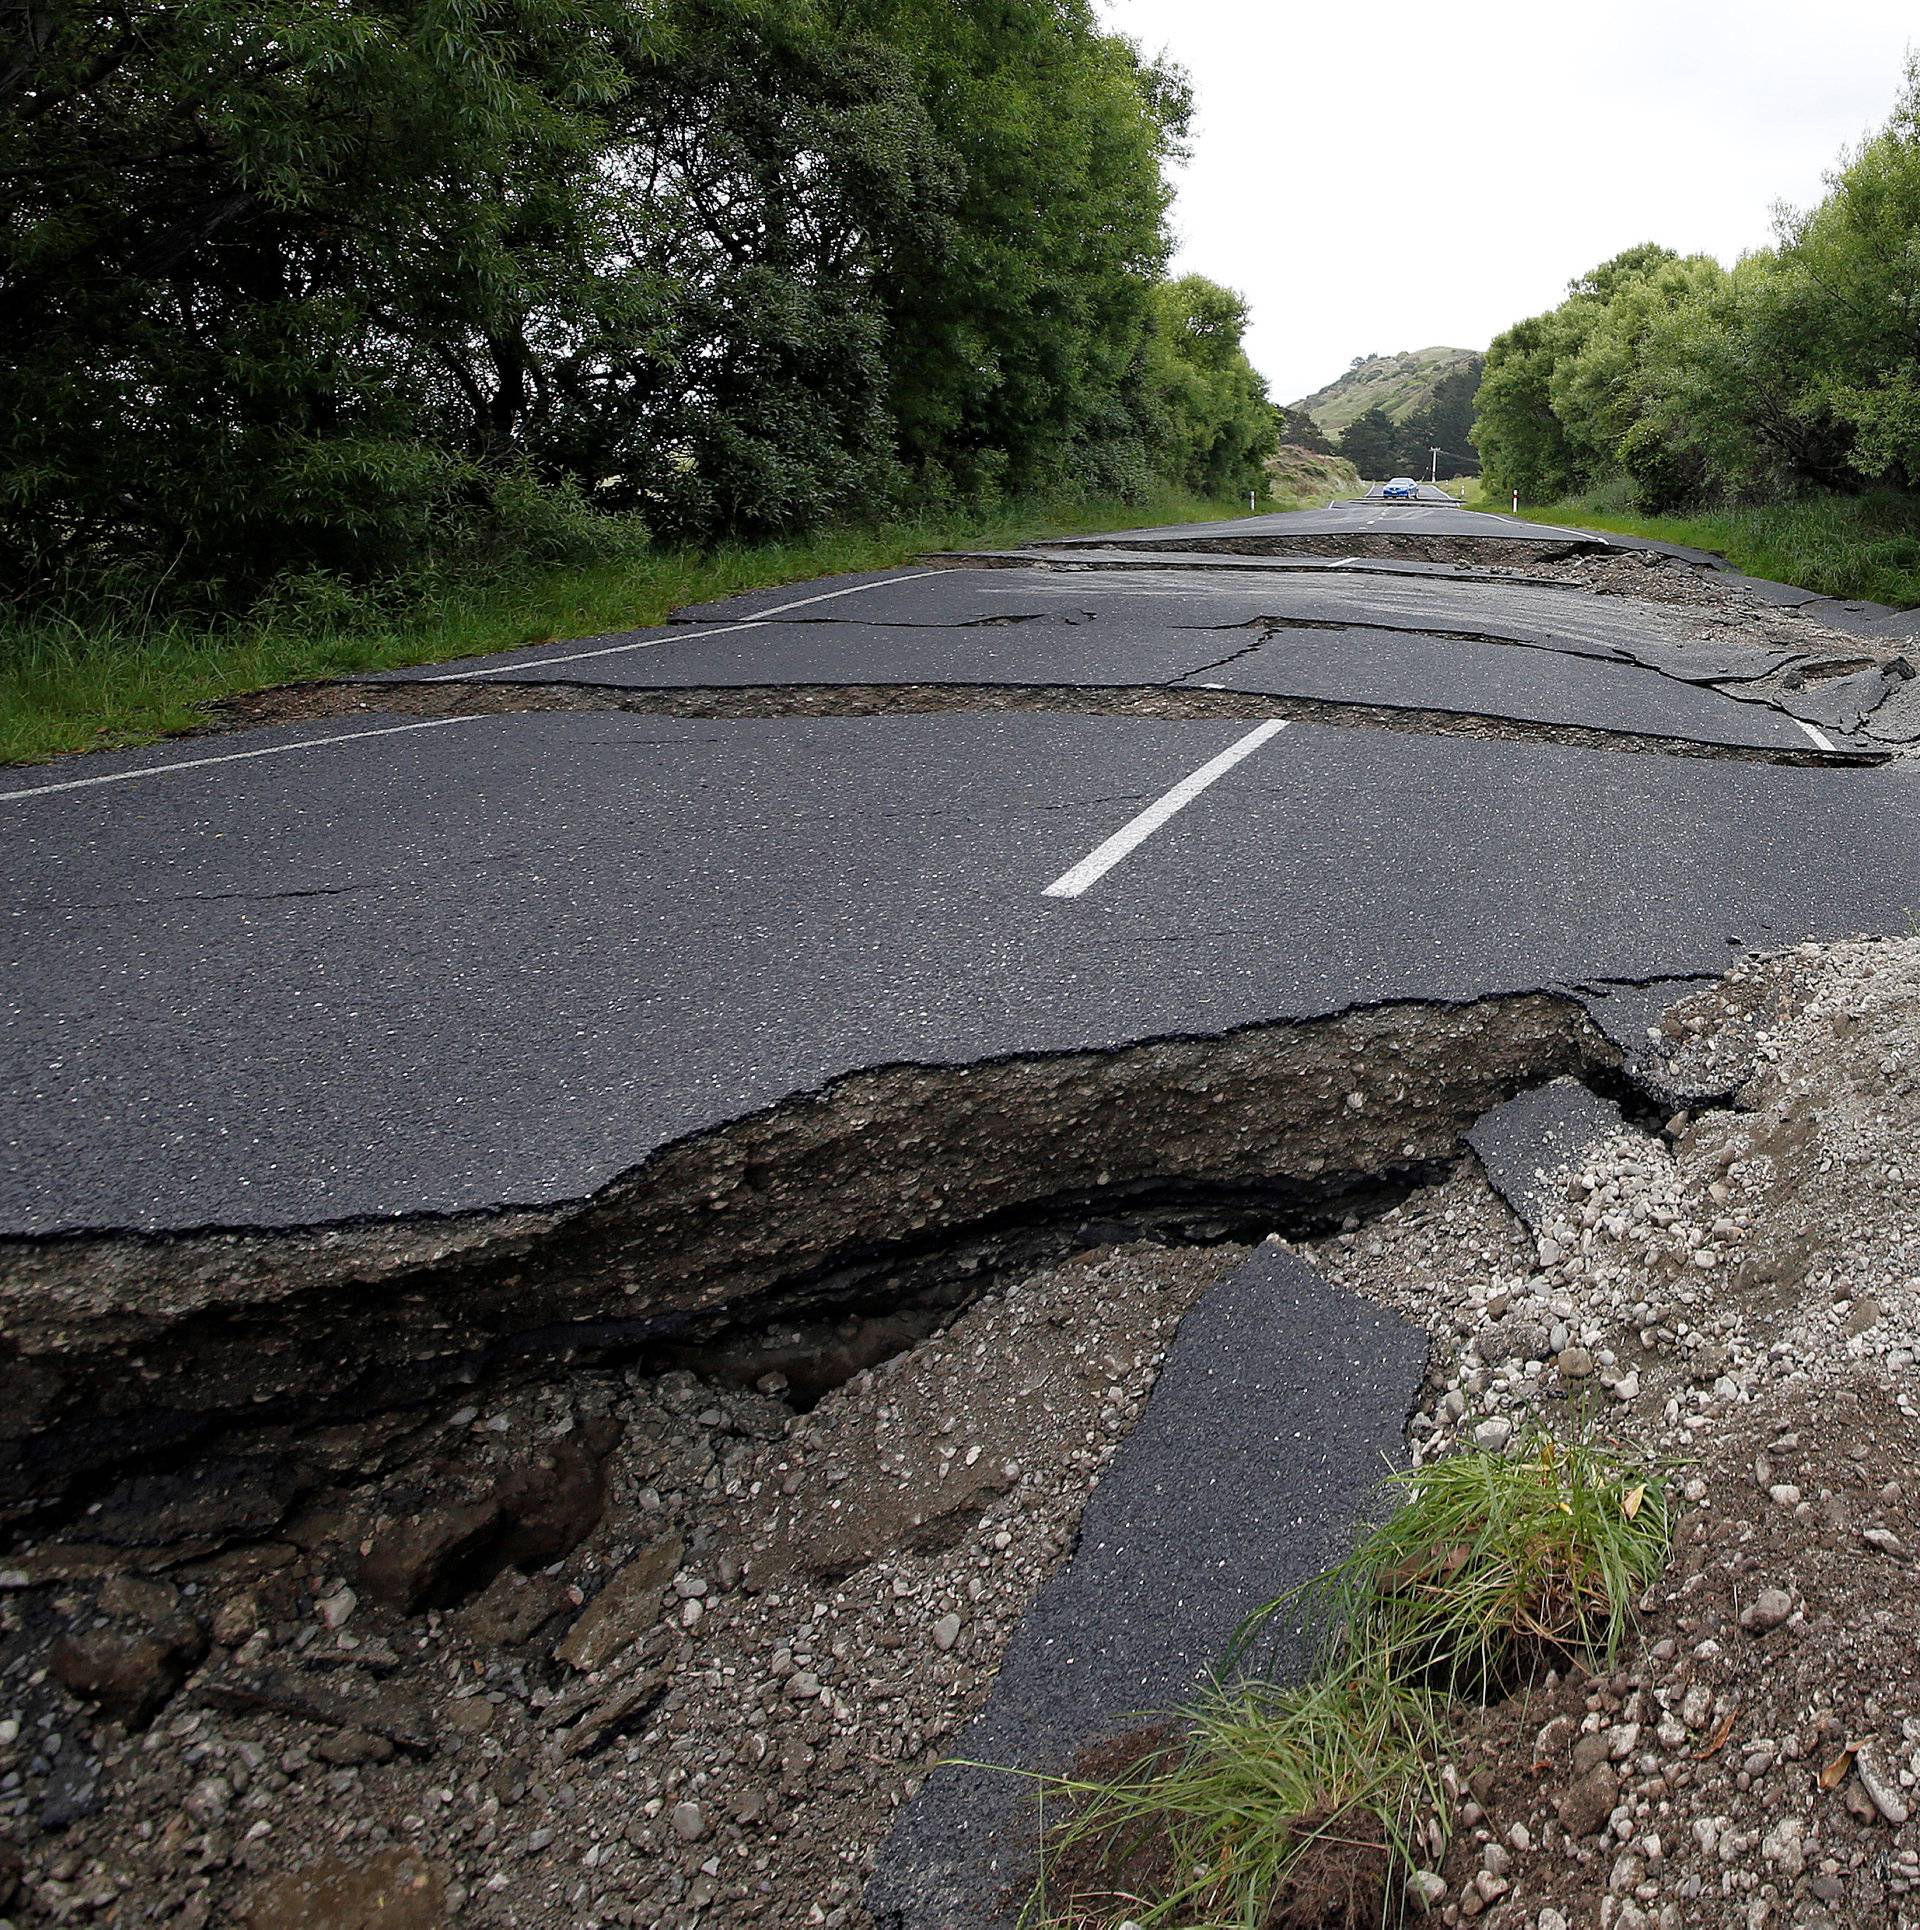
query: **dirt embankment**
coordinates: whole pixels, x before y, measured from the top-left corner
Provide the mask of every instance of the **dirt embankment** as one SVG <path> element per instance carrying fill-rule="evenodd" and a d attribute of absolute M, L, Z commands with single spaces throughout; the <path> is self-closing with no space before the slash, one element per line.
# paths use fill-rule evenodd
<path fill-rule="evenodd" d="M 1913 1369 L 1920 1347 L 1920 942 L 1805 949 L 1745 968 L 1669 1016 L 1656 1049 L 1668 1080 L 1701 1096 L 1657 1132 L 1625 1132 L 1559 1176 L 1561 1201 L 1530 1234 L 1469 1173 L 1315 1249 L 1327 1272 L 1424 1315 L 1446 1342 L 1416 1433 L 1421 1454 L 1501 1439 L 1525 1413 L 1567 1413 L 1673 1469 L 1684 1498 L 1674 1569 L 1648 1595 L 1637 1642 L 1610 1677 L 1554 1681 L 1470 1720 L 1453 1771 L 1461 1798 L 1439 1917 L 1511 1930 L 1701 1926 L 1900 1926 L 1914 1921 L 1920 1878 L 1920 1493 Z"/>
<path fill-rule="evenodd" d="M 1241 1248 L 1100 1247 L 1008 1282 L 922 1339 L 849 1320 L 768 1326 L 686 1368 L 586 1366 L 284 1440 L 283 1451 L 129 1481 L 61 1534 L 16 1545 L 0 1593 L 0 1909 L 19 1922 L 322 1924 L 860 1924 L 859 1886 L 895 1810 L 982 1695 L 1012 1622 L 1068 1546 L 1087 1489 L 1137 1413 L 1182 1312 Z M 1911 1371 L 1920 1343 L 1920 1224 L 1908 1173 L 1920 1132 L 1920 942 L 1802 951 L 1746 969 L 1678 1013 L 1657 1047 L 1662 1078 L 1703 1096 L 1686 1111 L 1589 1152 L 1536 1232 L 1521 1225 L 1471 1164 L 1305 1245 L 1324 1273 L 1418 1317 L 1439 1341 L 1414 1440 L 1423 1455 L 1583 1406 L 1605 1435 L 1681 1465 L 1680 1555 L 1615 1676 L 1551 1682 L 1469 1720 L 1450 1774 L 1460 1793 L 1437 1916 L 1521 1930 L 1570 1925 L 1898 1925 L 1920 1871 L 1920 1666 L 1914 1648 L 1920 1513 Z"/>
<path fill-rule="evenodd" d="M 1286 503 L 1317 503 L 1360 496 L 1366 487 L 1354 464 L 1346 458 L 1326 454 L 1297 445 L 1282 445 L 1267 459 L 1268 493 L 1276 501 Z"/>

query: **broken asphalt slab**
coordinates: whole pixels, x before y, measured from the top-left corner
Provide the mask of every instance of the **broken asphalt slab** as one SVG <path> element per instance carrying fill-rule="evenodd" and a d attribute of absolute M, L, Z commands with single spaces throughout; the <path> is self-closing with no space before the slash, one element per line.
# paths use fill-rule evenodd
<path fill-rule="evenodd" d="M 1691 686 L 1760 680 L 1801 662 L 1801 652 L 1698 639 L 1670 607 L 1527 585 L 1310 576 L 1263 579 L 1115 571 L 1057 574 L 956 570 L 861 579 L 781 616 L 742 600 L 709 609 L 710 621 L 446 664 L 424 680 L 415 672 L 385 673 L 367 683 L 476 680 L 634 690 L 992 686 L 1089 690 L 1164 687 L 1183 681 L 1305 699 L 1464 715 L 1806 754 L 1809 742 L 1767 692 L 1712 691 Z M 1296 647 L 1253 650 L 1263 631 L 1298 633 Z M 1227 677 L 1209 673 L 1234 658 L 1245 658 Z"/>
<path fill-rule="evenodd" d="M 1012 1930 L 1037 1871 L 1034 1785 L 1016 1771 L 1065 1772 L 1079 1750 L 1148 1714 L 1188 1703 L 1220 1664 L 1244 1618 L 1345 1555 L 1381 1475 L 1404 1460 L 1405 1427 L 1427 1365 L 1428 1338 L 1396 1315 L 1330 1286 L 1293 1252 L 1269 1242 L 1206 1294 L 1182 1321 L 1147 1407 L 1086 1504 L 1073 1557 L 1047 1582 L 1014 1633 L 984 1712 L 953 1739 L 948 1755 L 905 1809 L 880 1854 L 865 1900 L 881 1930 Z M 1302 1673 L 1308 1658 L 1298 1622 L 1277 1622 L 1262 1662 L 1284 1678 Z"/>
<path fill-rule="evenodd" d="M 1528 578 L 1512 568 L 1499 569 L 1383 557 L 1349 558 L 1313 553 L 1241 555 L 1228 552 L 1185 552 L 1171 549 L 1133 550 L 1106 546 L 1090 551 L 1036 545 L 1024 550 L 953 551 L 930 555 L 924 560 L 946 567 L 1046 568 L 1069 571 L 1139 569 L 1255 574 L 1335 572 L 1487 583 L 1537 582 L 1544 587 L 1563 587 L 1556 578 Z"/>
<path fill-rule="evenodd" d="M 1627 1129 L 1622 1109 L 1577 1079 L 1563 1077 L 1520 1094 L 1481 1118 L 1466 1136 L 1494 1188 L 1537 1235 L 1548 1218 L 1565 1208 L 1565 1174 L 1584 1160 L 1590 1150 Z"/>
<path fill-rule="evenodd" d="M 1805 754 L 1810 740 L 1777 711 L 1669 679 L 1653 670 L 1575 655 L 1480 642 L 1431 639 L 1405 633 L 1353 630 L 1336 632 L 1284 631 L 1225 662 L 1192 673 L 1188 684 L 1330 702 L 1435 711 L 1547 726 L 1567 726 L 1693 743 Z"/>

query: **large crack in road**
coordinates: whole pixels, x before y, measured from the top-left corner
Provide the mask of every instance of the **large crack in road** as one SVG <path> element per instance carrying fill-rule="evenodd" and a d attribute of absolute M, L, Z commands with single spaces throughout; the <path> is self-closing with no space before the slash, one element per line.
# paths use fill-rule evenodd
<path fill-rule="evenodd" d="M 279 1230 L 213 1228 L 159 1237 L 87 1234 L 0 1246 L 0 1316 L 9 1344 L 0 1372 L 0 1501 L 11 1513 L 56 1504 L 121 1467 L 204 1442 L 235 1423 L 363 1415 L 464 1382 L 515 1355 L 689 1346 L 700 1330 L 847 1303 L 891 1305 L 907 1275 L 939 1305 L 957 1281 L 992 1278 L 984 1257 L 1005 1246 L 1026 1260 L 1050 1239 L 1085 1244 L 1088 1223 L 1266 1228 L 1381 1196 L 1458 1153 L 1466 1127 L 1504 1097 L 1564 1072 L 1611 1073 L 1620 1056 L 1571 995 L 1535 994 L 1458 1006 L 1402 1005 L 1230 1035 L 956 1067 L 902 1067 L 863 1073 L 663 1150 L 589 1198 L 559 1207 Z"/>
<path fill-rule="evenodd" d="M 700 682 L 701 640 L 776 655 L 791 591 L 745 598 L 647 635 L 231 703 L 215 727 L 255 733 L 234 760 L 146 752 L 19 789 L 20 918 L 49 961 L 15 1027 L 35 1114 L 0 1263 L 0 1509 L 22 1554 L 2 1579 L 42 1727 L 124 1693 L 101 1660 L 140 1603 L 188 1605 L 143 1638 L 156 1685 L 284 1747 L 284 1724 L 327 1733 L 327 1763 L 424 1768 L 458 1731 L 536 1769 L 535 1808 L 559 1824 L 596 1763 L 660 1764 L 705 1737 L 695 1681 L 710 1584 L 750 1641 L 780 1649 L 812 1740 L 777 1766 L 783 1800 L 845 1788 L 848 1751 L 896 1737 L 857 1782 L 863 1859 L 963 1708 L 929 1713 L 924 1665 L 892 1713 L 859 1716 L 809 1632 L 866 1596 L 884 1649 L 912 1561 L 1043 1531 L 1015 1586 L 997 1574 L 932 1626 L 936 1655 L 983 1599 L 1010 1615 L 967 1677 L 976 1693 L 1007 1659 L 1005 1749 L 1045 1757 L 1073 1631 L 1106 1688 L 1192 1675 L 1194 1642 L 1134 1641 L 1190 1583 L 1181 1549 L 1286 1427 L 1309 1430 L 1315 1491 L 1268 1483 L 1256 1550 L 1303 1562 L 1347 1530 L 1357 1467 L 1398 1446 L 1425 1344 L 1258 1241 L 1342 1238 L 1468 1174 L 1467 1134 L 1502 1102 L 1572 1075 L 1656 1139 L 1673 1107 L 1726 1104 L 1729 1091 L 1664 1084 L 1646 1033 L 1674 998 L 1755 949 L 1901 917 L 1904 861 L 1850 862 L 1906 807 L 1895 753 L 1598 727 L 1590 719 L 1201 686 L 1295 632 L 1353 636 L 1355 624 L 1274 610 L 1245 649 L 1196 667 L 1198 622 L 1160 623 L 1164 677 Z M 1418 559 L 1381 597 L 1433 593 L 1434 628 L 1369 625 L 1391 639 L 1603 659 L 1607 624 L 1566 642 L 1446 621 L 1499 564 L 1630 574 L 1603 540 L 1402 531 L 1123 534 L 1049 555 L 1164 559 L 1201 600 L 1208 558 Z M 955 636 L 984 652 L 1068 632 L 1095 653 L 1111 631 L 1089 599 L 991 610 L 946 571 L 875 577 L 890 618 L 789 616 L 791 635 Z M 934 1924 L 953 1895 L 993 1906 L 966 1857 L 982 1789 L 934 1781 L 869 1901 L 887 1923 Z M 1733 637 L 1705 638 L 1719 675 L 1623 654 L 1654 686 L 1814 700 L 1869 664 L 1897 709 L 1905 679 L 1814 632 L 1747 677 Z M 717 1828 L 708 1797 L 636 1769 L 632 1846 L 660 1870 Z M 107 1828 L 105 1754 L 85 1744 L 32 1770 L 45 1829 Z M 1179 1334 L 1189 1352 L 1074 1554 L 1077 1515 Z M 1143 823 L 1146 844 L 1084 898 L 1053 890 Z M 1211 1568 L 1216 1619 L 1273 1577 L 1259 1561 Z M 329 1634 L 285 1644 L 234 1580 Z M 408 1673 L 447 1619 L 457 1689 Z M 688 653 L 660 686 L 615 680 L 658 643 Z M 401 1647 L 356 1657 L 355 1590 Z M 68 1007 L 114 1014 L 116 1054 L 94 1057 Z M 1245 1439 L 1204 1409 L 1230 1359 Z M 723 1889 L 703 1868 L 658 1907 L 698 1911 Z M 1324 727 L 1220 740 L 1192 726 L 1234 721 Z M 47 1646 L 74 1588 L 87 1647 Z M 171 1580 L 208 1591 L 223 1656 Z M 1194 779 L 1248 753 L 1202 806 Z M 109 1118 L 107 1161 L 71 1122 Z M 424 1704 L 382 1699 L 390 1668 Z"/>
<path fill-rule="evenodd" d="M 827 684 L 625 689 L 591 684 L 452 681 L 341 683 L 227 700 L 207 729 L 216 734 L 290 722 L 384 715 L 420 717 L 617 713 L 705 720 L 1022 713 L 1202 720 L 1281 718 L 1331 727 L 1504 742 L 1558 744 L 1588 749 L 1809 768 L 1863 768 L 1885 762 L 1896 747 L 1866 752 L 1705 742 L 1685 736 L 1532 721 L 1482 713 L 1338 701 L 1181 685 L 1113 686 L 988 684 Z M 1185 673 L 1196 677 L 1219 665 L 1202 664 Z M 1249 655 L 1258 643 L 1220 663 Z"/>

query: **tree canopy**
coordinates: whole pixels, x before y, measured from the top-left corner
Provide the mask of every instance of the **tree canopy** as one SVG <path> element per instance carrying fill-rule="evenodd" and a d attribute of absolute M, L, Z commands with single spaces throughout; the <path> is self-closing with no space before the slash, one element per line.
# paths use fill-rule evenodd
<path fill-rule="evenodd" d="M 1491 482 L 1539 501 L 1618 477 L 1641 507 L 1664 510 L 1706 499 L 1758 499 L 1809 486 L 1854 490 L 1876 481 L 1920 489 L 1920 64 L 1910 60 L 1902 94 L 1886 126 L 1843 157 L 1816 207 L 1779 215 L 1775 246 L 1744 257 L 1730 270 L 1708 256 L 1681 257 L 1652 243 L 1630 249 L 1575 281 L 1561 306 L 1509 328 L 1490 348 L 1475 430 Z"/>
<path fill-rule="evenodd" d="M 4 0 L 14 43 L 0 63 L 0 585 L 18 598 L 115 577 L 243 598 L 286 569 L 406 569 L 463 546 L 569 555 L 624 519 L 678 540 L 761 535 L 932 500 L 1031 490 L 1140 491 L 1163 479 L 1235 487 L 1272 441 L 1264 394 L 1238 345 L 1244 305 L 1195 277 L 1165 287 L 1167 183 L 1192 107 L 1184 78 L 1096 25 L 1089 0 L 1004 0 L 990 9 L 903 0 L 338 0 L 291 12 L 244 0 L 104 0 L 86 9 Z"/>

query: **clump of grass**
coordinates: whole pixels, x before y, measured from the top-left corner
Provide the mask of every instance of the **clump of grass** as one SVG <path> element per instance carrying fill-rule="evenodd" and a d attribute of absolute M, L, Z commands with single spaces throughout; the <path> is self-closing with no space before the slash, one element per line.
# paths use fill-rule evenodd
<path fill-rule="evenodd" d="M 1097 1930 L 1129 1921 L 1153 1930 L 1356 1930 L 1392 1921 L 1428 1830 L 1442 1828 L 1437 1769 L 1449 1700 L 1492 1697 L 1547 1667 L 1612 1663 L 1626 1639 L 1637 1601 L 1669 1559 L 1672 1505 L 1664 1479 L 1588 1439 L 1566 1444 L 1535 1430 L 1508 1453 L 1466 1452 L 1387 1479 L 1382 1492 L 1394 1504 L 1343 1563 L 1252 1616 L 1238 1634 L 1213 1692 L 1187 1711 L 1090 1751 L 1075 1775 L 1043 1782 L 1068 1817 L 1043 1833 L 1041 1880 L 1024 1920 L 1031 1930 Z M 1262 1678 L 1279 1630 L 1303 1625 L 1316 1641 L 1306 1683 L 1284 1688 Z"/>
<path fill-rule="evenodd" d="M 1440 1799 L 1433 1772 L 1439 1718 L 1432 1697 L 1398 1683 L 1385 1669 L 1349 1668 L 1286 1689 L 1254 1681 L 1220 1687 L 1176 1725 L 1137 1732 L 1148 1744 L 1114 1773 L 1063 1779 L 1049 1787 L 1071 1812 L 1047 1840 L 1046 1875 L 1025 1920 L 1056 1930 L 1082 1930 L 1130 1919 L 1147 1930 L 1365 1930 L 1379 1922 L 1399 1871 L 1416 1857 L 1414 1836 Z"/>
<path fill-rule="evenodd" d="M 1461 1453 L 1389 1478 L 1383 1488 L 1399 1503 L 1341 1565 L 1260 1613 L 1242 1630 L 1239 1647 L 1251 1649 L 1277 1611 L 1301 1601 L 1333 1640 L 1386 1654 L 1397 1677 L 1428 1681 L 1447 1695 L 1487 1698 L 1542 1667 L 1611 1662 L 1619 1652 L 1637 1599 L 1665 1565 L 1671 1541 L 1670 1498 L 1664 1480 L 1591 1441 L 1562 1442 L 1536 1431 L 1514 1453 Z"/>

